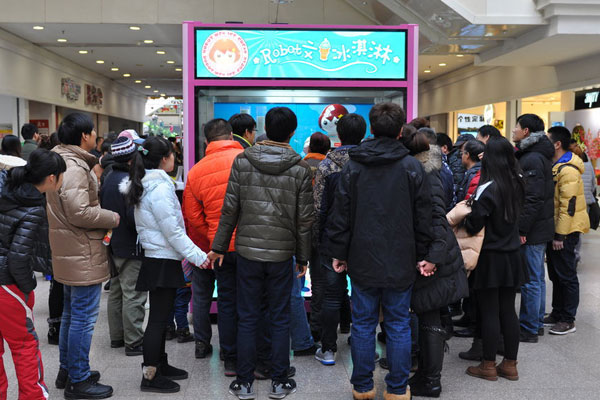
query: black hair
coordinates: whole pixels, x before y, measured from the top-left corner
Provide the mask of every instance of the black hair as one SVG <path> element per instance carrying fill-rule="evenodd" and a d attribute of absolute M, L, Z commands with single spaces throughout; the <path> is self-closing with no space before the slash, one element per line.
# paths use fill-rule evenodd
<path fill-rule="evenodd" d="M 401 131 L 406 121 L 406 116 L 404 111 L 400 105 L 390 102 L 386 102 L 384 103 L 379 103 L 373 106 L 369 113 L 369 118 L 372 132 L 375 137 L 382 137 L 397 138 Z"/>
<path fill-rule="evenodd" d="M 265 117 L 265 129 L 268 139 L 278 142 L 285 142 L 290 138 L 297 128 L 297 118 L 294 112 L 290 109 L 286 107 L 274 107 L 268 111 Z"/>
<path fill-rule="evenodd" d="M 483 137 L 502 137 L 502 136 L 499 130 L 495 127 L 491 125 L 487 124 L 482 126 L 478 129 L 479 134 Z"/>
<path fill-rule="evenodd" d="M 531 133 L 543 131 L 545 130 L 545 126 L 543 121 L 538 115 L 534 114 L 523 114 L 517 118 L 517 122 L 522 129 L 529 129 L 530 134 Z"/>
<path fill-rule="evenodd" d="M 437 145 L 441 147 L 446 146 L 449 152 L 450 151 L 451 151 L 453 147 L 453 144 L 451 139 L 447 134 L 443 133 L 437 133 L 436 135 L 436 139 Z"/>
<path fill-rule="evenodd" d="M 38 147 L 43 149 L 50 150 L 54 148 L 56 146 L 60 144 L 60 141 L 59 141 L 57 132 L 54 132 L 50 135 L 40 135 L 41 139 L 39 144 Z"/>
<path fill-rule="evenodd" d="M 336 130 L 342 145 L 359 145 L 366 133 L 366 122 L 361 115 L 354 113 L 349 113 L 340 118 L 337 123 Z"/>
<path fill-rule="evenodd" d="M 96 144 L 97 146 L 100 142 L 106 140 L 103 138 L 105 137 L 97 136 L 96 140 Z"/>
<path fill-rule="evenodd" d="M 7 135 L 2 139 L 1 148 L 2 154 L 9 155 L 17 157 L 21 157 L 21 148 L 22 148 L 20 139 L 14 135 Z"/>
<path fill-rule="evenodd" d="M 231 116 L 228 122 L 231 126 L 232 130 L 230 131 L 239 136 L 243 137 L 246 131 L 252 132 L 257 126 L 256 122 L 252 116 L 248 114 L 244 113 L 238 113 Z"/>
<path fill-rule="evenodd" d="M 164 138 L 159 136 L 151 136 L 144 142 L 143 146 L 140 146 L 134 155 L 130 167 L 129 176 L 131 183 L 130 189 L 126 196 L 127 203 L 135 206 L 139 204 L 143 191 L 142 179 L 145 175 L 145 169 L 158 169 L 161 161 L 164 157 L 168 157 L 173 151 L 173 144 Z"/>
<path fill-rule="evenodd" d="M 485 151 L 485 144 L 478 140 L 469 140 L 464 144 L 463 148 L 463 152 L 467 152 L 469 155 L 469 159 L 475 162 L 480 162 L 479 155 Z"/>
<path fill-rule="evenodd" d="M 430 149 L 430 143 L 428 139 L 426 134 L 420 130 L 413 130 L 415 131 L 409 129 L 406 133 L 403 129 L 403 134 L 400 140 L 409 151 L 411 155 L 415 155 Z"/>
<path fill-rule="evenodd" d="M 13 189 L 27 183 L 35 185 L 40 184 L 44 181 L 47 176 L 54 175 L 58 178 L 63 173 L 66 171 L 66 164 L 63 158 L 57 153 L 44 149 L 35 149 L 30 155 L 27 164 L 21 167 L 15 167 L 8 171 L 8 186 Z"/>
<path fill-rule="evenodd" d="M 27 123 L 22 126 L 21 131 L 21 136 L 22 136 L 24 140 L 31 140 L 38 131 L 38 127 L 34 124 L 30 123 Z"/>
<path fill-rule="evenodd" d="M 72 113 L 64 117 L 59 126 L 58 131 L 58 136 L 61 143 L 68 145 L 72 145 L 81 146 L 81 137 L 82 133 L 90 135 L 94 128 L 93 121 L 89 115 L 81 113 Z"/>
<path fill-rule="evenodd" d="M 428 119 L 421 117 L 417 117 L 419 118 L 414 118 L 409 124 L 413 126 L 418 130 L 422 128 L 429 128 L 430 126 L 430 122 Z"/>
<path fill-rule="evenodd" d="M 553 144 L 560 141 L 562 149 L 568 151 L 570 146 L 571 134 L 569 130 L 565 127 L 561 126 L 556 126 L 549 129 L 548 132 L 550 134 L 550 138 Z"/>
<path fill-rule="evenodd" d="M 111 147 L 112 143 L 105 140 L 102 144 L 101 147 L 100 153 L 103 154 L 107 153 L 108 154 L 112 153 L 111 152 Z"/>
<path fill-rule="evenodd" d="M 520 214 L 520 211 L 524 200 L 525 184 L 520 167 L 514 155 L 514 149 L 511 143 L 505 137 L 491 137 L 484 148 L 485 154 L 482 161 L 480 186 L 493 180 L 497 186 L 496 195 L 502 198 L 505 209 L 504 212 L 504 218 L 506 222 L 515 223 Z M 466 143 L 474 142 L 473 140 Z"/>
<path fill-rule="evenodd" d="M 319 153 L 325 155 L 328 153 L 331 147 L 331 141 L 328 136 L 320 132 L 316 132 L 311 135 L 309 143 L 309 151 L 312 153 Z"/>
<path fill-rule="evenodd" d="M 437 145 L 437 137 L 435 132 L 436 131 L 431 128 L 427 127 L 423 127 L 418 129 L 418 132 L 420 132 L 424 134 L 428 141 L 430 145 Z"/>
<path fill-rule="evenodd" d="M 209 143 L 216 140 L 222 140 L 230 137 L 232 130 L 232 126 L 227 120 L 220 118 L 210 120 L 204 126 L 204 134 L 206 139 Z"/>

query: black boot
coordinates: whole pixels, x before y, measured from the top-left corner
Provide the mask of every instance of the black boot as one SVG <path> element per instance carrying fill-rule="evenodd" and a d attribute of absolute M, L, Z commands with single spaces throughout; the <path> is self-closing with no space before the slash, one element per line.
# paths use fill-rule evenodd
<path fill-rule="evenodd" d="M 171 380 L 182 380 L 188 378 L 188 374 L 185 370 L 174 367 L 168 364 L 168 357 L 165 352 L 161 357 L 160 363 L 158 367 L 159 371 L 162 376 Z"/>
<path fill-rule="evenodd" d="M 450 313 L 442 313 L 441 316 L 441 324 L 444 329 L 446 333 L 445 336 L 445 340 L 448 341 L 453 337 L 454 333 L 454 324 L 452 319 Z"/>
<path fill-rule="evenodd" d="M 421 326 L 419 329 L 419 342 L 420 351 L 418 376 L 411 385 L 411 394 L 414 396 L 429 397 L 439 397 L 441 392 L 441 374 L 443 363 L 446 331 L 440 326 Z"/>
<path fill-rule="evenodd" d="M 144 392 L 167 393 L 175 393 L 180 391 L 180 385 L 161 375 L 159 368 L 155 366 L 146 366 L 142 364 L 143 375 L 140 387 L 140 390 Z"/>
<path fill-rule="evenodd" d="M 47 338 L 48 336 L 48 343 L 51 345 L 58 345 L 59 343 L 60 332 L 61 318 L 59 317 L 60 318 L 48 319 L 48 322 L 49 326 Z"/>
<path fill-rule="evenodd" d="M 468 351 L 459 353 L 459 358 L 466 360 L 477 361 L 481 361 L 483 356 L 483 350 L 482 339 L 478 338 L 474 338 L 471 348 Z"/>

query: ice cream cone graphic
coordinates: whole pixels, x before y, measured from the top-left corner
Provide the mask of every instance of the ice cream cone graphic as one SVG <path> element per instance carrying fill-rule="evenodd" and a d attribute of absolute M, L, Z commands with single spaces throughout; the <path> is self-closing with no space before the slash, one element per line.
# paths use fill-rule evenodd
<path fill-rule="evenodd" d="M 329 58 L 328 57 L 331 47 L 330 43 L 326 37 L 321 43 L 319 47 L 320 56 L 320 60 L 325 61 Z"/>

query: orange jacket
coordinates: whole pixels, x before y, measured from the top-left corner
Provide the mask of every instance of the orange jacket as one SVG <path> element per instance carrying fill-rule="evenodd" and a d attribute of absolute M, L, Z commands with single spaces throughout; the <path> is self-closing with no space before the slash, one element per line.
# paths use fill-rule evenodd
<path fill-rule="evenodd" d="M 233 162 L 236 156 L 243 152 L 243 147 L 235 140 L 221 140 L 208 143 L 205 157 L 196 164 L 189 172 L 185 189 L 183 195 L 183 203 L 182 207 L 184 219 L 189 237 L 199 246 L 208 238 L 211 248 L 219 223 L 223 203 Z M 229 244 L 229 251 L 235 251 L 235 231 Z"/>

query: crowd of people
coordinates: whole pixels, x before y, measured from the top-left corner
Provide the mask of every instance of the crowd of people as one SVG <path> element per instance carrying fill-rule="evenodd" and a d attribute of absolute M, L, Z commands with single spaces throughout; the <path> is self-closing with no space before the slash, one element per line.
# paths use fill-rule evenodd
<path fill-rule="evenodd" d="M 89 352 L 99 311 L 103 283 L 110 280 L 107 310 L 111 348 L 124 348 L 125 356 L 142 356 L 140 391 L 175 394 L 189 373 L 172 365 L 165 350 L 165 340 L 195 341 L 195 358 L 203 359 L 213 353 L 210 311 L 216 281 L 217 287 L 219 353 L 226 376 L 234 378 L 228 392 L 241 399 L 255 399 L 254 379 L 271 379 L 269 398 L 280 399 L 298 390 L 289 356 L 310 356 L 325 366 L 335 365 L 339 332 L 348 333 L 353 365 L 351 380 L 353 399 L 376 399 L 373 373 L 377 363 L 386 370 L 384 400 L 403 400 L 413 396 L 440 397 L 445 344 L 453 335 L 473 338 L 473 346 L 459 357 L 480 362 L 465 370 L 469 376 L 495 381 L 500 377 L 518 381 L 517 361 L 520 342 L 536 343 L 547 325 L 551 335 L 574 333 L 579 294 L 577 267 L 581 234 L 589 231 L 596 185 L 592 164 L 564 126 L 545 129 L 542 119 L 532 113 L 520 116 L 512 133 L 513 144 L 491 125 L 482 126 L 476 135 L 461 134 L 454 144 L 447 135 L 433 131 L 424 117 L 407 123 L 403 109 L 395 103 L 378 103 L 369 111 L 370 135 L 364 117 L 352 113 L 341 117 L 336 128 L 342 145 L 332 149 L 329 138 L 318 131 L 311 136 L 304 159 L 288 145 L 298 126 L 296 115 L 287 107 L 270 108 L 265 118 L 266 137 L 256 137 L 257 122 L 247 113 L 209 121 L 202 127 L 206 155 L 189 170 L 183 195 L 178 197 L 172 176 L 177 160 L 175 143 L 160 136 L 141 138 L 133 129 L 99 139 L 89 116 L 76 112 L 62 119 L 57 133 L 42 139 L 33 124 L 22 128 L 23 146 L 17 137 L 4 137 L 0 159 L 0 304 L 0 333 L 12 351 L 21 399 L 48 398 L 38 338 L 32 320 L 37 271 L 51 276 L 48 342 L 59 345 L 60 363 L 55 383 L 67 399 L 109 398 L 114 388 L 101 382 L 100 372 L 90 369 Z M 307 268 L 311 277 L 311 313 L 308 321 L 301 292 Z M 546 314 L 545 258 L 552 287 L 551 313 Z M 6 398 L 8 379 L 0 361 L 0 398 Z M 376 353 L 376 339 L 385 343 L 385 358 Z M 193 305 L 193 334 L 187 320 L 190 300 Z M 516 312 L 516 294 L 521 291 L 520 312 Z M 150 304 L 145 328 L 146 303 Z"/>

